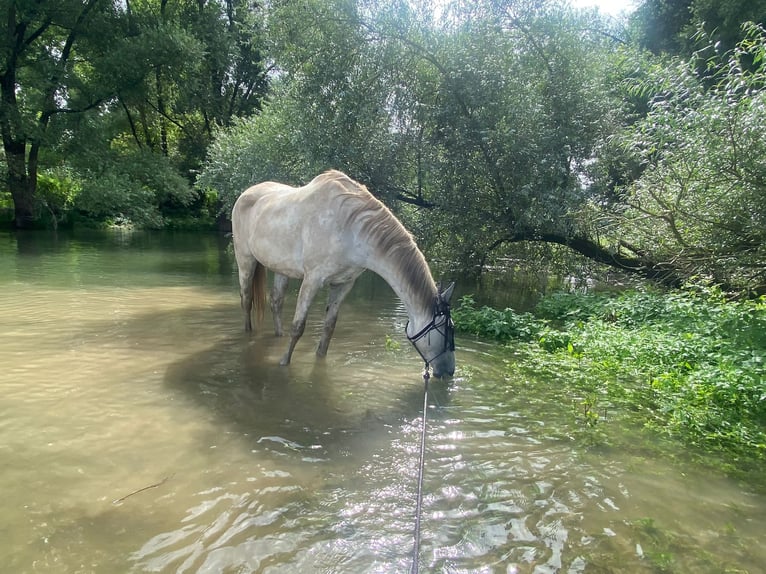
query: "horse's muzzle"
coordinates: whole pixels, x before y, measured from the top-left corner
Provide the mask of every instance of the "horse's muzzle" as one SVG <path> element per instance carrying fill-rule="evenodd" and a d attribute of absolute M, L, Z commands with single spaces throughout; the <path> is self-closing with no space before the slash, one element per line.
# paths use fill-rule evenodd
<path fill-rule="evenodd" d="M 439 378 L 444 378 L 453 377 L 455 370 L 455 365 L 454 354 L 450 352 L 441 356 L 434 361 L 431 365 L 434 377 Z"/>

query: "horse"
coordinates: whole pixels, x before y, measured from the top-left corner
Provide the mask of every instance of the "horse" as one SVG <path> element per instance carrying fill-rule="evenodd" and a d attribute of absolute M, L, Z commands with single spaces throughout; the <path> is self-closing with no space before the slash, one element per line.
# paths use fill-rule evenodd
<path fill-rule="evenodd" d="M 290 342 L 279 364 L 288 366 L 296 345 L 304 331 L 309 307 L 321 288 L 327 286 L 329 294 L 322 334 L 316 353 L 318 357 L 325 357 L 335 328 L 340 305 L 361 273 L 368 269 L 380 275 L 391 287 L 404 304 L 409 320 L 405 328 L 407 337 L 436 377 L 452 376 L 455 369 L 453 324 L 450 315 L 450 302 L 455 283 L 444 289 L 436 285 L 424 256 L 417 246 L 412 236 L 386 206 L 371 194 L 366 187 L 339 171 L 331 170 L 316 177 L 307 185 L 296 187 L 274 182 L 259 183 L 245 190 L 237 199 L 232 210 L 233 247 L 238 268 L 241 304 L 245 317 L 245 331 L 252 331 L 252 313 L 255 309 L 258 322 L 262 321 L 266 300 L 266 269 L 272 270 L 274 277 L 270 298 L 275 335 L 283 336 L 281 313 L 289 278 L 302 279 L 290 332 Z"/>

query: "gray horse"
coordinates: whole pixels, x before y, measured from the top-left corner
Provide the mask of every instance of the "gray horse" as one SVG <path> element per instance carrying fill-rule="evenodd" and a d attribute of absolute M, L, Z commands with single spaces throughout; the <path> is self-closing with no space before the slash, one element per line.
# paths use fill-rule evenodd
<path fill-rule="evenodd" d="M 275 333 L 282 336 L 281 310 L 289 278 L 302 278 L 287 351 L 279 363 L 289 365 L 295 345 L 303 333 L 310 304 L 323 286 L 329 286 L 329 298 L 322 336 L 317 351 L 318 356 L 325 356 L 335 327 L 339 307 L 360 274 L 367 268 L 381 276 L 389 284 L 405 305 L 409 318 L 405 333 L 426 363 L 432 367 L 435 377 L 453 375 L 455 367 L 453 328 L 449 310 L 454 283 L 443 291 L 437 287 L 426 261 L 411 235 L 391 212 L 363 186 L 339 171 L 328 171 L 301 188 L 273 182 L 260 183 L 244 191 L 237 200 L 232 211 L 233 241 L 239 272 L 240 291 L 246 331 L 252 329 L 251 311 L 255 308 L 258 319 L 262 317 L 266 301 L 266 268 L 274 272 L 271 302 Z"/>

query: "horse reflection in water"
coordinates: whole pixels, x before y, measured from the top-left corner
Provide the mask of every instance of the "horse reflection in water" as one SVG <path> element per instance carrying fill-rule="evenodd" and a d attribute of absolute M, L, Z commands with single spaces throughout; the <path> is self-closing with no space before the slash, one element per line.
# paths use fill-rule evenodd
<path fill-rule="evenodd" d="M 339 171 L 328 171 L 301 188 L 273 182 L 260 183 L 244 191 L 237 200 L 232 211 L 233 241 L 239 276 L 241 302 L 245 317 L 245 330 L 252 330 L 252 309 L 260 321 L 266 304 L 266 268 L 275 272 L 270 301 L 276 335 L 282 336 L 281 310 L 289 278 L 302 278 L 287 350 L 279 363 L 289 365 L 296 344 L 304 332 L 308 310 L 319 289 L 329 286 L 329 298 L 317 355 L 325 356 L 336 324 L 339 307 L 361 273 L 367 268 L 380 275 L 401 299 L 408 313 L 407 336 L 436 377 L 451 376 L 455 369 L 453 325 L 450 316 L 450 301 L 455 284 L 442 291 L 436 284 L 425 259 L 411 235 L 389 210 L 363 186 Z"/>

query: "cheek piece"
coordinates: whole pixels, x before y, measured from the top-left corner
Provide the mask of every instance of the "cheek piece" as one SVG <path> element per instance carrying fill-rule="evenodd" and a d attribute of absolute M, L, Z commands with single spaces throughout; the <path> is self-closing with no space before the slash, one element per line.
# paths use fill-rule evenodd
<path fill-rule="evenodd" d="M 446 352 L 455 350 L 454 335 L 454 324 L 451 318 L 450 311 L 450 304 L 438 295 L 434 303 L 433 316 L 431 321 L 417 333 L 412 336 L 407 335 L 408 339 L 413 345 L 428 366 L 429 364 Z M 435 333 L 442 338 L 443 344 L 433 347 L 431 343 L 431 336 Z M 420 349 L 416 343 L 425 338 L 428 345 L 425 351 Z"/>

